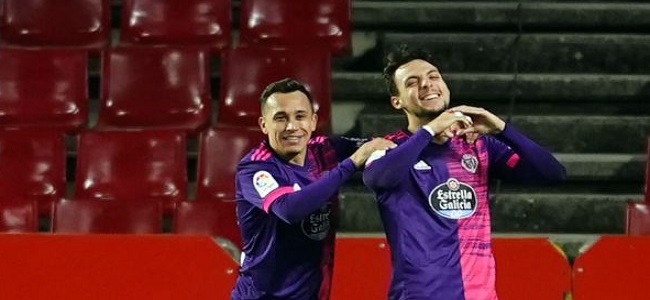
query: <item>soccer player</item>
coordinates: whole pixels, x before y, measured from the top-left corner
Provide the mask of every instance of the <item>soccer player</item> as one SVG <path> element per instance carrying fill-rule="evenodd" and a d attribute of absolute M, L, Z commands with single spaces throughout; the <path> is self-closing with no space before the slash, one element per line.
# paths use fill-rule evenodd
<path fill-rule="evenodd" d="M 363 176 L 365 184 L 374 191 L 391 251 L 392 275 L 388 299 L 497 300 L 495 288 L 495 264 L 491 249 L 491 233 L 488 200 L 488 176 L 525 182 L 548 183 L 563 180 L 566 176 L 564 168 L 551 154 L 495 115 L 482 108 L 463 106 L 449 108 L 450 92 L 440 72 L 432 62 L 428 53 L 422 50 L 412 50 L 404 45 L 388 55 L 384 74 L 391 97 L 390 102 L 394 108 L 403 111 L 408 121 L 408 127 L 385 137 L 398 144 L 397 148 L 375 152 L 367 161 Z"/>
<path fill-rule="evenodd" d="M 268 85 L 261 95 L 262 116 L 259 120 L 259 124 L 267 139 L 249 152 L 239 163 L 236 176 L 237 216 L 243 239 L 243 252 L 239 276 L 231 295 L 233 299 L 266 299 L 307 300 L 328 299 L 333 259 L 334 232 L 332 223 L 337 204 L 337 193 L 342 184 L 357 170 L 363 167 L 366 160 L 373 152 L 396 146 L 393 142 L 379 138 L 364 143 L 359 147 L 360 141 L 342 138 L 310 137 L 318 124 L 310 92 L 299 82 L 289 78 Z"/>

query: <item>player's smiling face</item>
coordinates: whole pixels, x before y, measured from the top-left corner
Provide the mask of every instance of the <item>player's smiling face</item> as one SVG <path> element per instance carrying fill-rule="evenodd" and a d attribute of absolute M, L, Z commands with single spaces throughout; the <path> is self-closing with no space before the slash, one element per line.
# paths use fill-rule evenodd
<path fill-rule="evenodd" d="M 391 102 L 395 108 L 404 110 L 408 113 L 418 117 L 433 116 L 439 114 L 448 107 L 450 98 L 450 92 L 438 69 L 427 61 L 416 59 L 402 65 L 395 71 L 394 80 L 399 92 L 399 96 L 393 96 Z"/>
<path fill-rule="evenodd" d="M 259 123 L 262 130 L 268 137 L 270 145 L 279 156 L 294 163 L 303 165 L 308 141 L 316 127 L 317 121 L 317 117 L 312 108 L 309 100 L 305 94 L 299 91 L 295 91 L 290 93 L 275 93 L 269 96 L 264 107 L 262 116 Z"/>

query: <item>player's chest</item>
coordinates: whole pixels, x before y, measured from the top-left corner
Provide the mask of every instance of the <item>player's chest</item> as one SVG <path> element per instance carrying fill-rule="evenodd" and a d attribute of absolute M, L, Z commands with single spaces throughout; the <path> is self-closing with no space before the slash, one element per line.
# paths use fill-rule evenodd
<path fill-rule="evenodd" d="M 488 161 L 487 154 L 475 147 L 463 147 L 465 148 L 429 149 L 423 151 L 418 160 L 410 169 L 411 187 L 421 200 L 434 212 L 443 217 L 453 219 L 461 219 L 473 215 L 480 203 L 487 201 L 487 181 Z"/>

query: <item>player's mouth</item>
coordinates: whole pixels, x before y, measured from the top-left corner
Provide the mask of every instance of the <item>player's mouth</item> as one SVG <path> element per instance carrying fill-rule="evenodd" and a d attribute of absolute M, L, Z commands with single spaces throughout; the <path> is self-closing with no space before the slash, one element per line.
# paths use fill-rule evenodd
<path fill-rule="evenodd" d="M 426 95 L 422 97 L 421 96 L 421 101 L 434 101 L 440 98 L 441 94 L 439 93 L 433 93 Z"/>
<path fill-rule="evenodd" d="M 303 136 L 284 136 L 282 139 L 285 141 L 292 143 L 296 143 L 302 140 Z"/>

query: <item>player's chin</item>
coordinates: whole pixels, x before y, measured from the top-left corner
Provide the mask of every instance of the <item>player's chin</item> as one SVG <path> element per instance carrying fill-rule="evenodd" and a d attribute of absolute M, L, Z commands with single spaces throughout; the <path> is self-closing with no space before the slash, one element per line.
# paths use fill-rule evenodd
<path fill-rule="evenodd" d="M 422 103 L 422 109 L 429 113 L 438 113 L 438 114 L 442 112 L 447 108 L 447 104 L 444 101 L 438 100 L 434 101 L 427 101 Z"/>
<path fill-rule="evenodd" d="M 285 151 L 285 152 L 294 153 L 298 153 L 302 151 L 306 146 L 307 143 L 301 139 L 299 140 L 284 140 L 282 144 Z"/>

